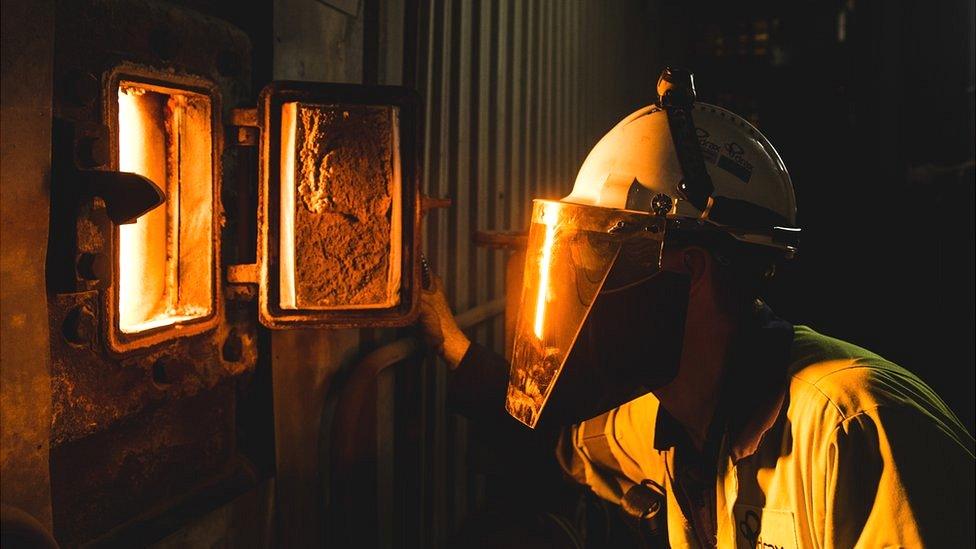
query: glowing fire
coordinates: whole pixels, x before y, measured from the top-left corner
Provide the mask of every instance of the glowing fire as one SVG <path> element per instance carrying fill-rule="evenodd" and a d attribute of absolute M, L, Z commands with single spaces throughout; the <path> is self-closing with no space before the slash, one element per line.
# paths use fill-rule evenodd
<path fill-rule="evenodd" d="M 552 251 L 555 232 L 555 223 L 546 219 L 545 211 L 542 212 L 542 222 L 546 224 L 546 232 L 540 260 L 540 274 L 535 314 L 534 332 L 538 339 L 542 339 L 545 318 L 546 300 L 548 293 Z"/>
<path fill-rule="evenodd" d="M 212 240 L 212 185 L 209 99 L 202 95 L 150 86 L 121 83 L 118 92 L 119 170 L 140 174 L 152 180 L 167 192 L 167 203 L 141 216 L 136 223 L 119 227 L 118 276 L 117 286 L 119 327 L 123 333 L 135 333 L 208 315 L 212 308 L 213 245 Z"/>

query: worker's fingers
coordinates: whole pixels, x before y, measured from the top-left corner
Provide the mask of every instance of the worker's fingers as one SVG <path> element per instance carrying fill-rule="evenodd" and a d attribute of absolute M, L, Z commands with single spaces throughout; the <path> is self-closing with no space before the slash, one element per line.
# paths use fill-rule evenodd
<path fill-rule="evenodd" d="M 444 341 L 443 331 L 441 325 L 441 318 L 436 306 L 430 303 L 426 298 L 422 298 L 419 314 L 419 323 L 425 342 L 431 347 L 439 351 L 443 345 Z"/>
<path fill-rule="evenodd" d="M 440 314 L 450 314 L 450 308 L 447 302 L 446 296 L 443 290 L 443 285 L 440 277 L 432 276 L 430 289 L 423 290 L 421 294 L 421 307 L 426 306 L 432 308 Z"/>
<path fill-rule="evenodd" d="M 441 324 L 441 317 L 446 306 L 446 303 L 443 297 L 443 293 L 439 291 L 439 286 L 440 280 L 436 277 L 432 277 L 432 281 L 431 288 L 423 290 L 420 297 L 419 320 L 424 333 L 425 338 L 429 344 L 434 344 L 435 347 L 443 342 L 443 338 Z"/>
<path fill-rule="evenodd" d="M 458 326 L 444 292 L 442 279 L 432 274 L 430 288 L 423 290 L 420 297 L 419 326 L 422 332 L 425 343 L 440 354 L 452 368 L 459 364 L 470 343 Z"/>
<path fill-rule="evenodd" d="M 442 279 L 435 274 L 431 273 L 430 274 L 431 283 L 429 288 L 422 288 L 422 293 L 429 294 L 443 293 L 443 286 Z"/>

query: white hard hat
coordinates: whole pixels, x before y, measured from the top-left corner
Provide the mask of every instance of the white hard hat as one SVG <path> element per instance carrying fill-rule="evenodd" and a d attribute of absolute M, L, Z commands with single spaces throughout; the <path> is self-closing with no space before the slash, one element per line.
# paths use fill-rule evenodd
<path fill-rule="evenodd" d="M 677 136 L 667 107 L 657 104 L 643 107 L 622 120 L 595 145 L 580 168 L 572 192 L 561 201 L 583 205 L 660 213 L 659 209 L 666 208 L 668 217 L 681 217 L 707 220 L 713 226 L 727 228 L 733 236 L 748 242 L 783 247 L 790 255 L 795 249 L 796 206 L 792 182 L 781 157 L 763 134 L 743 118 L 723 108 L 703 103 L 692 103 L 689 110 L 701 159 L 713 188 L 697 206 L 680 184 L 687 180 L 675 142 Z"/>
<path fill-rule="evenodd" d="M 783 162 L 768 140 L 744 119 L 722 108 L 696 102 L 691 73 L 667 68 L 658 83 L 659 103 L 640 109 L 624 119 L 598 142 L 580 168 L 572 193 L 561 200 L 535 200 L 529 232 L 521 302 L 517 318 L 506 407 L 513 417 L 534 428 L 580 331 L 598 297 L 635 288 L 654 278 L 661 280 L 663 252 L 670 240 L 684 234 L 721 231 L 740 241 L 765 247 L 788 258 L 793 256 L 797 245 L 796 208 L 792 184 Z"/>

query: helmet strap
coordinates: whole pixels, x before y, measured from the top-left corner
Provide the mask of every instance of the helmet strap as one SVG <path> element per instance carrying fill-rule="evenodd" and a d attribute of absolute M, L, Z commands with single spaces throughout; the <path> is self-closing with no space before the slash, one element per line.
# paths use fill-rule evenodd
<path fill-rule="evenodd" d="M 658 105 L 666 111 L 670 132 L 683 177 L 678 186 L 678 192 L 701 212 L 708 208 L 708 202 L 714 190 L 713 182 L 707 172 L 700 148 L 692 115 L 692 111 L 696 96 L 692 73 L 686 70 L 668 67 L 662 73 L 657 83 Z"/>

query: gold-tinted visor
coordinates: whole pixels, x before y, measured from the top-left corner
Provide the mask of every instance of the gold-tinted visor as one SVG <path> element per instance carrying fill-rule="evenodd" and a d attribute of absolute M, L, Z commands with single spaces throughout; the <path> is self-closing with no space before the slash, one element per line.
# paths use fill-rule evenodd
<path fill-rule="evenodd" d="M 555 201 L 535 200 L 529 233 L 521 301 L 517 319 L 506 404 L 507 412 L 533 429 L 598 294 L 628 287 L 645 280 L 660 271 L 666 219 L 645 213 L 581 205 Z"/>

